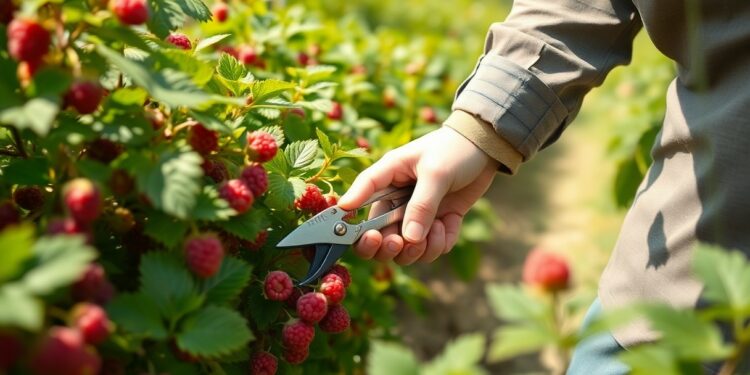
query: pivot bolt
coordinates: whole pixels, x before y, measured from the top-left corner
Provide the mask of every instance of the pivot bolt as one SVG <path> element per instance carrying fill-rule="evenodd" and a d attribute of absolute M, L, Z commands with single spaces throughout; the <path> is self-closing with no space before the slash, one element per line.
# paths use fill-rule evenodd
<path fill-rule="evenodd" d="M 334 233 L 339 236 L 342 236 L 346 234 L 347 230 L 347 228 L 345 224 L 341 222 L 334 224 Z"/>

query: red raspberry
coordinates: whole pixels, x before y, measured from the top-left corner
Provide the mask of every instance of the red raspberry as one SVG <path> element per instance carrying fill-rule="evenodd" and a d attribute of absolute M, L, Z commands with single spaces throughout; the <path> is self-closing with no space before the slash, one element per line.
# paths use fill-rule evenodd
<path fill-rule="evenodd" d="M 568 288 L 570 272 L 569 266 L 565 259 L 555 254 L 539 249 L 533 249 L 527 257 L 523 269 L 523 281 L 530 285 L 539 287 L 544 290 L 554 292 Z"/>
<path fill-rule="evenodd" d="M 236 236 L 230 233 L 223 231 L 219 232 L 219 237 L 222 243 L 225 253 L 229 254 L 236 255 L 241 245 L 241 240 Z"/>
<path fill-rule="evenodd" d="M 259 60 L 259 56 L 256 50 L 253 46 L 243 45 L 238 48 L 237 53 L 237 59 L 242 63 L 246 65 L 256 65 Z"/>
<path fill-rule="evenodd" d="M 217 273 L 221 265 L 224 255 L 224 250 L 220 240 L 213 234 L 206 233 L 189 238 L 184 245 L 184 249 L 187 263 L 190 270 L 199 277 L 204 278 L 210 277 Z"/>
<path fill-rule="evenodd" d="M 310 56 L 307 54 L 303 52 L 300 52 L 297 57 L 297 62 L 298 60 L 299 65 L 306 66 L 310 63 Z"/>
<path fill-rule="evenodd" d="M 189 38 L 185 34 L 177 33 L 173 33 L 166 37 L 167 42 L 179 48 L 184 50 L 188 50 L 192 49 L 192 44 Z"/>
<path fill-rule="evenodd" d="M 219 136 L 217 132 L 206 128 L 201 124 L 199 123 L 189 127 L 188 142 L 195 151 L 202 155 L 209 155 L 212 151 L 217 151 L 219 147 L 218 142 Z"/>
<path fill-rule="evenodd" d="M 282 271 L 271 271 L 266 277 L 264 283 L 264 290 L 267 299 L 277 301 L 284 301 L 291 296 L 293 288 L 293 284 L 291 279 L 287 273 Z"/>
<path fill-rule="evenodd" d="M 13 193 L 13 200 L 17 206 L 29 211 L 35 211 L 43 207 L 45 202 L 45 194 L 43 189 L 38 186 L 18 186 Z"/>
<path fill-rule="evenodd" d="M 146 0 L 113 0 L 112 10 L 121 23 L 129 25 L 139 25 L 145 23 L 149 17 L 149 10 Z"/>
<path fill-rule="evenodd" d="M 228 17 L 228 6 L 223 2 L 218 2 L 213 6 L 212 11 L 213 14 L 215 18 L 218 22 L 222 23 L 226 21 Z"/>
<path fill-rule="evenodd" d="M 420 110 L 420 118 L 425 122 L 430 124 L 434 124 L 438 122 L 437 114 L 436 114 L 435 110 L 431 107 L 422 107 Z"/>
<path fill-rule="evenodd" d="M 7 370 L 19 360 L 22 354 L 23 348 L 22 342 L 14 335 L 7 333 L 0 332 L 0 372 Z"/>
<path fill-rule="evenodd" d="M 328 333 L 341 333 L 350 327 L 350 317 L 348 311 L 341 305 L 335 305 L 330 307 L 326 315 L 319 323 L 321 330 Z"/>
<path fill-rule="evenodd" d="M 251 207 L 254 201 L 254 198 L 252 193 L 248 187 L 242 180 L 237 179 L 233 179 L 226 182 L 220 187 L 219 192 L 220 196 L 228 202 L 230 207 L 235 210 L 238 214 L 242 214 L 248 211 Z"/>
<path fill-rule="evenodd" d="M 328 208 L 328 202 L 323 196 L 321 190 L 316 185 L 308 184 L 302 196 L 295 200 L 295 207 L 301 211 L 316 214 L 325 209 Z"/>
<path fill-rule="evenodd" d="M 325 315 L 327 311 L 327 301 L 324 294 L 315 292 L 312 292 L 302 295 L 297 302 L 297 313 L 302 320 L 311 324 L 314 324 L 320 321 Z"/>
<path fill-rule="evenodd" d="M 283 352 L 284 359 L 290 364 L 297 365 L 303 363 L 307 358 L 309 354 L 309 348 L 298 349 L 294 349 L 286 348 Z"/>
<path fill-rule="evenodd" d="M 235 48 L 231 46 L 218 46 L 216 50 L 220 53 L 225 53 L 237 59 L 239 59 L 238 54 L 238 50 Z"/>
<path fill-rule="evenodd" d="M 265 351 L 261 351 L 253 355 L 251 362 L 251 375 L 275 375 L 277 371 L 278 367 L 278 363 L 277 358 L 270 353 Z"/>
<path fill-rule="evenodd" d="M 64 96 L 64 103 L 65 107 L 74 107 L 79 114 L 89 114 L 95 112 L 98 108 L 104 95 L 104 89 L 96 82 L 86 81 L 74 82 Z"/>
<path fill-rule="evenodd" d="M 247 134 L 247 147 L 246 152 L 250 160 L 262 163 L 273 159 L 278 150 L 278 146 L 274 137 L 269 133 L 262 131 L 255 131 Z"/>
<path fill-rule="evenodd" d="M 345 287 L 348 287 L 351 283 L 351 276 L 347 268 L 340 264 L 336 264 L 329 270 L 328 275 L 333 274 L 334 274 L 340 277 Z"/>
<path fill-rule="evenodd" d="M 106 312 L 100 307 L 96 305 L 87 303 L 83 303 L 74 307 L 73 312 L 73 326 L 79 330 L 83 336 L 84 340 L 89 344 L 96 345 L 105 341 L 108 337 L 110 333 L 110 324 Z"/>
<path fill-rule="evenodd" d="M 90 143 L 87 148 L 86 153 L 90 158 L 101 162 L 105 164 L 109 164 L 123 153 L 123 149 L 122 145 L 103 138 L 98 138 Z"/>
<path fill-rule="evenodd" d="M 362 137 L 358 137 L 356 140 L 356 143 L 357 147 L 362 148 L 368 151 L 370 151 L 370 146 L 369 142 L 366 138 Z"/>
<path fill-rule="evenodd" d="M 284 326 L 282 333 L 282 343 L 285 348 L 294 349 L 307 349 L 313 340 L 315 334 L 315 330 L 313 326 L 302 321 L 296 320 Z"/>
<path fill-rule="evenodd" d="M 90 180 L 82 178 L 78 178 L 68 182 L 63 189 L 63 197 L 67 210 L 76 221 L 82 224 L 88 224 L 95 220 L 100 214 L 102 206 L 101 197 L 99 191 L 96 187 Z"/>
<path fill-rule="evenodd" d="M 0 0 L 0 24 L 6 25 L 12 21 L 14 12 L 16 11 L 16 6 L 13 0 Z M 0 365 L 0 368 L 2 368 L 2 365 Z"/>
<path fill-rule="evenodd" d="M 254 251 L 259 251 L 265 244 L 267 240 L 268 236 L 268 230 L 261 230 L 253 241 L 243 241 L 242 245 L 249 250 Z"/>
<path fill-rule="evenodd" d="M 205 159 L 201 165 L 205 176 L 209 177 L 216 183 L 220 183 L 229 179 L 229 172 L 225 164 L 219 160 Z"/>
<path fill-rule="evenodd" d="M 250 189 L 255 197 L 260 197 L 264 193 L 265 193 L 268 187 L 268 175 L 262 164 L 254 163 L 247 166 L 242 170 L 240 177 Z"/>
<path fill-rule="evenodd" d="M 333 105 L 331 109 L 327 114 L 328 118 L 332 120 L 341 120 L 343 116 L 343 109 L 342 105 L 338 102 L 332 102 Z"/>
<path fill-rule="evenodd" d="M 19 224 L 21 219 L 20 213 L 16 206 L 10 201 L 6 201 L 4 202 L 0 202 L 0 231 L 11 225 Z"/>
<path fill-rule="evenodd" d="M 341 277 L 333 273 L 329 273 L 323 277 L 319 291 L 325 296 L 327 301 L 329 305 L 335 305 L 340 303 L 345 298 L 346 294 L 346 288 L 343 281 Z"/>
<path fill-rule="evenodd" d="M 74 300 L 79 301 L 87 301 L 101 304 L 105 304 L 111 299 L 113 292 L 113 287 L 106 278 L 105 272 L 101 265 L 92 262 L 77 281 L 71 286 L 71 293 Z"/>
<path fill-rule="evenodd" d="M 298 288 L 293 288 L 291 295 L 284 301 L 287 307 L 292 309 L 296 309 L 296 304 L 299 299 L 303 294 L 303 292 Z"/>
<path fill-rule="evenodd" d="M 48 51 L 51 40 L 50 34 L 42 25 L 35 21 L 28 19 L 17 18 L 10 22 L 7 29 L 8 47 L 8 51 L 13 58 L 19 61 L 28 61 L 34 63 L 39 63 Z"/>
<path fill-rule="evenodd" d="M 65 327 L 52 327 L 42 341 L 33 356 L 30 364 L 34 374 L 39 375 L 72 375 L 97 374 L 101 365 L 101 361 L 96 352 L 86 346 L 82 336 L 80 332 L 74 329 Z"/>

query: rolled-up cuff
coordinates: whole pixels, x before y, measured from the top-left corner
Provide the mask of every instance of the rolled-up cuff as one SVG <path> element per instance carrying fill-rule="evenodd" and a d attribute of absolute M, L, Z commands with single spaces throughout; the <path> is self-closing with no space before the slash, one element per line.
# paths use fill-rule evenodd
<path fill-rule="evenodd" d="M 466 138 L 495 160 L 501 163 L 499 170 L 505 173 L 511 174 L 515 174 L 519 167 L 522 161 L 522 155 L 516 150 L 509 143 L 496 133 L 492 126 L 488 123 L 465 112 L 459 110 L 454 112 L 445 120 L 444 125 L 454 130 Z"/>
<path fill-rule="evenodd" d="M 472 114 L 492 125 L 496 133 L 522 155 L 524 161 L 530 159 L 567 121 L 568 111 L 553 90 L 551 89 L 530 71 L 501 56 L 489 54 L 482 57 L 475 71 L 460 88 L 453 106 L 454 114 L 457 109 Z"/>

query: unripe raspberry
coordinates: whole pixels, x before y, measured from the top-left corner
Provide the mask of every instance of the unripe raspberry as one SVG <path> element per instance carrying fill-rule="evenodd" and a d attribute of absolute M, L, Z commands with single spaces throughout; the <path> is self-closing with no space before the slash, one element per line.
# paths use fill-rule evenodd
<path fill-rule="evenodd" d="M 63 199 L 68 212 L 78 222 L 84 224 L 89 224 L 100 216 L 102 205 L 101 197 L 99 191 L 96 187 L 90 180 L 82 178 L 78 178 L 68 182 L 63 189 Z"/>
<path fill-rule="evenodd" d="M 309 348 L 295 349 L 285 348 L 283 352 L 284 359 L 290 364 L 294 365 L 298 365 L 304 362 L 307 358 L 309 354 Z"/>
<path fill-rule="evenodd" d="M 252 193 L 245 183 L 241 180 L 237 179 L 233 179 L 226 182 L 220 187 L 219 192 L 220 196 L 228 202 L 230 207 L 235 210 L 238 214 L 242 214 L 248 211 L 251 207 L 254 201 L 254 198 Z"/>
<path fill-rule="evenodd" d="M 329 273 L 322 278 L 321 283 L 319 290 L 326 298 L 329 305 L 335 305 L 340 303 L 345 298 L 346 294 L 346 289 L 343 281 L 341 277 L 333 273 Z"/>
<path fill-rule="evenodd" d="M 98 109 L 104 95 L 104 90 L 97 82 L 84 81 L 80 81 L 72 84 L 71 86 L 64 96 L 64 103 L 65 107 L 74 107 L 79 114 L 89 114 L 94 112 Z"/>
<path fill-rule="evenodd" d="M 189 38 L 185 34 L 177 33 L 173 33 L 166 37 L 167 42 L 179 48 L 184 50 L 188 50 L 192 49 L 192 44 Z"/>
<path fill-rule="evenodd" d="M 427 106 L 421 108 L 419 114 L 420 112 L 420 118 L 425 122 L 430 124 L 434 124 L 438 122 L 438 120 L 437 115 L 435 111 L 432 107 L 427 107 Z"/>
<path fill-rule="evenodd" d="M 265 351 L 261 351 L 253 355 L 250 366 L 251 370 L 250 375 L 275 375 L 277 371 L 278 367 L 278 363 L 277 358 L 270 353 Z"/>
<path fill-rule="evenodd" d="M 19 224 L 21 219 L 20 213 L 16 206 L 10 201 L 0 202 L 0 231 L 11 225 Z"/>
<path fill-rule="evenodd" d="M 268 238 L 268 230 L 261 230 L 253 241 L 243 241 L 242 245 L 246 248 L 251 251 L 259 251 L 265 244 Z"/>
<path fill-rule="evenodd" d="M 255 131 L 247 134 L 247 145 L 246 152 L 250 160 L 262 163 L 269 161 L 274 158 L 278 150 L 278 146 L 274 137 L 270 134 L 263 131 Z"/>
<path fill-rule="evenodd" d="M 105 164 L 109 164 L 114 160 L 121 155 L 123 151 L 123 147 L 119 144 L 104 138 L 98 138 L 90 143 L 87 148 L 86 153 L 90 158 L 101 162 Z"/>
<path fill-rule="evenodd" d="M 52 327 L 42 341 L 32 357 L 30 366 L 35 375 L 74 375 L 97 374 L 101 365 L 101 361 L 97 354 L 92 349 L 87 347 L 80 332 L 74 329 L 65 327 Z"/>
<path fill-rule="evenodd" d="M 523 281 L 527 284 L 538 287 L 546 291 L 554 292 L 568 288 L 570 272 L 567 261 L 558 255 L 539 249 L 535 249 L 530 252 L 526 259 L 523 269 Z"/>
<path fill-rule="evenodd" d="M 100 304 L 105 304 L 111 299 L 113 292 L 113 287 L 106 278 L 105 272 L 101 265 L 92 262 L 87 268 L 81 276 L 71 287 L 71 292 L 72 296 L 75 301 L 83 301 L 92 302 Z"/>
<path fill-rule="evenodd" d="M 284 326 L 282 333 L 282 343 L 285 348 L 294 349 L 307 349 L 313 340 L 315 334 L 315 330 L 313 326 L 302 321 L 296 320 Z"/>
<path fill-rule="evenodd" d="M 259 60 L 259 56 L 256 50 L 253 46 L 247 45 L 242 45 L 237 50 L 237 59 L 242 63 L 246 65 L 256 65 Z"/>
<path fill-rule="evenodd" d="M 229 179 L 229 172 L 226 166 L 222 161 L 209 159 L 205 159 L 201 165 L 205 176 L 209 177 L 216 183 L 220 183 Z"/>
<path fill-rule="evenodd" d="M 350 273 L 347 268 L 340 264 L 336 264 L 329 270 L 328 274 L 334 274 L 340 277 L 345 287 L 348 287 L 351 283 L 351 277 Z"/>
<path fill-rule="evenodd" d="M 12 334 L 8 333 L 0 332 L 0 373 L 4 373 L 3 371 L 7 370 L 19 360 L 22 354 L 23 349 L 23 345 L 19 338 Z"/>
<path fill-rule="evenodd" d="M 300 318 L 307 323 L 314 324 L 320 321 L 325 315 L 327 311 L 327 301 L 325 295 L 316 292 L 312 292 L 303 295 L 297 302 L 297 312 Z"/>
<path fill-rule="evenodd" d="M 35 211 L 43 207 L 45 202 L 45 194 L 43 189 L 38 186 L 18 186 L 13 193 L 13 200 L 17 206 L 29 211 Z"/>
<path fill-rule="evenodd" d="M 100 307 L 96 305 L 88 303 L 83 303 L 73 307 L 73 326 L 81 332 L 86 343 L 94 345 L 98 345 L 106 340 L 110 334 L 111 324 L 105 311 Z"/>
<path fill-rule="evenodd" d="M 328 208 L 328 203 L 325 197 L 323 197 L 321 190 L 315 184 L 308 184 L 305 189 L 304 194 L 295 200 L 295 207 L 301 211 L 309 213 L 316 214 L 325 209 Z"/>
<path fill-rule="evenodd" d="M 115 208 L 107 217 L 107 222 L 114 232 L 121 234 L 125 234 L 135 227 L 136 223 L 134 216 L 130 210 L 124 207 L 120 206 Z"/>
<path fill-rule="evenodd" d="M 218 22 L 222 23 L 226 21 L 228 17 L 228 8 L 227 4 L 222 1 L 215 4 L 212 9 L 212 12 L 215 18 Z"/>
<path fill-rule="evenodd" d="M 260 197 L 264 193 L 265 193 L 268 187 L 268 175 L 265 169 L 261 164 L 255 163 L 247 166 L 241 171 L 240 179 L 245 182 L 245 183 L 252 192 L 254 197 Z"/>
<path fill-rule="evenodd" d="M 224 255 L 224 250 L 220 240 L 213 234 L 206 233 L 189 238 L 186 242 L 184 248 L 186 261 L 190 270 L 199 277 L 206 278 L 213 276 L 217 273 L 221 265 Z"/>
<path fill-rule="evenodd" d="M 348 311 L 341 305 L 336 305 L 329 307 L 328 311 L 324 318 L 320 321 L 319 326 L 324 332 L 331 333 L 341 333 L 350 327 L 350 317 Z"/>
<path fill-rule="evenodd" d="M 16 18 L 7 26 L 8 49 L 10 56 L 19 61 L 27 61 L 37 63 L 41 61 L 44 56 L 49 50 L 51 39 L 49 32 L 39 23 L 30 19 Z"/>
<path fill-rule="evenodd" d="M 129 25 L 139 25 L 145 23 L 149 17 L 149 10 L 146 0 L 112 0 L 112 10 L 121 23 Z"/>
<path fill-rule="evenodd" d="M 333 104 L 331 109 L 327 114 L 328 118 L 332 120 L 341 120 L 343 116 L 343 109 L 342 105 L 338 102 L 334 102 L 331 104 Z"/>
<path fill-rule="evenodd" d="M 267 299 L 277 301 L 284 301 L 292 294 L 293 286 L 293 282 L 287 273 L 282 271 L 271 271 L 266 277 L 264 283 L 264 291 Z"/>
<path fill-rule="evenodd" d="M 219 145 L 218 144 L 219 134 L 215 131 L 205 128 L 202 124 L 198 123 L 189 128 L 188 138 L 188 142 L 195 151 L 204 156 L 208 155 L 212 152 L 218 150 Z"/>

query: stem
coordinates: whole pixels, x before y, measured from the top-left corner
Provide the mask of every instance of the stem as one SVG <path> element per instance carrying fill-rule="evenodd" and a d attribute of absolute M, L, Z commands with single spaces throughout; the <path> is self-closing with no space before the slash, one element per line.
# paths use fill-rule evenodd
<path fill-rule="evenodd" d="M 563 337 L 562 317 L 560 312 L 559 303 L 560 302 L 559 293 L 556 291 L 552 293 L 552 303 L 551 305 L 553 321 L 553 326 L 555 331 L 559 337 Z M 565 349 L 558 344 L 555 348 L 557 359 L 558 368 L 553 369 L 553 373 L 563 375 L 568 367 L 568 356 Z"/>
<path fill-rule="evenodd" d="M 729 375 L 734 374 L 742 359 L 744 359 L 743 354 L 750 346 L 750 325 L 743 328 L 740 319 L 735 319 L 735 337 L 737 344 L 733 353 L 724 363 L 719 371 L 718 375 Z"/>
<path fill-rule="evenodd" d="M 24 147 L 23 141 L 21 137 L 20 133 L 17 128 L 13 127 L 10 127 L 10 131 L 14 140 L 18 154 L 23 158 L 28 158 L 28 155 Z"/>
<path fill-rule="evenodd" d="M 332 160 L 328 158 L 325 158 L 324 162 L 320 170 L 313 176 L 305 180 L 306 183 L 312 183 L 318 180 L 331 164 Z"/>

